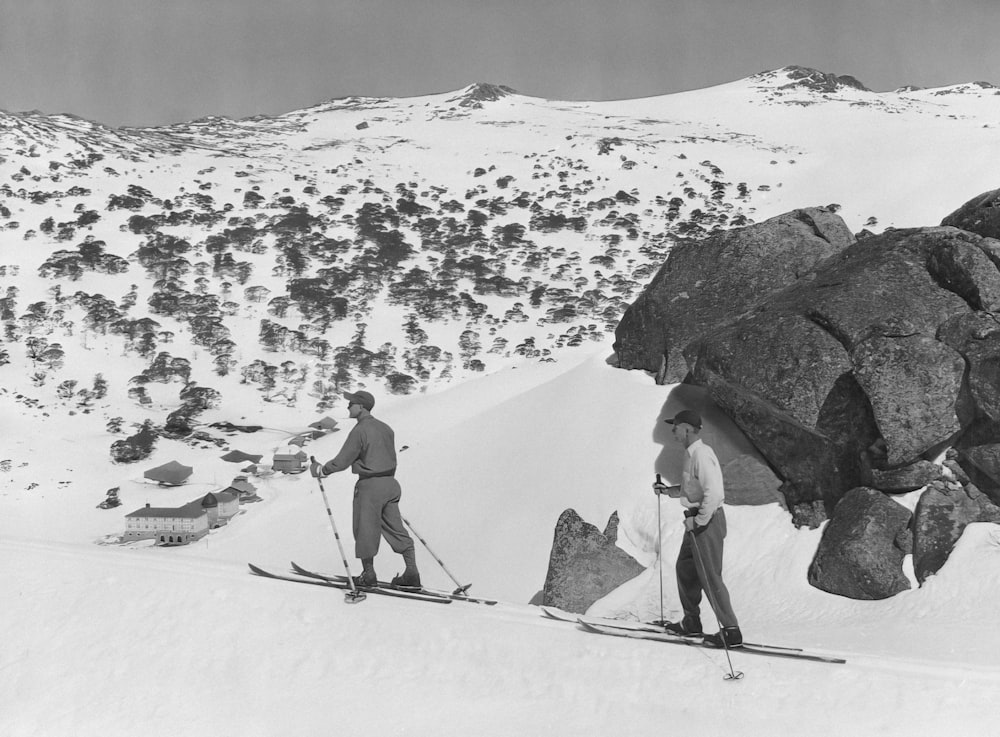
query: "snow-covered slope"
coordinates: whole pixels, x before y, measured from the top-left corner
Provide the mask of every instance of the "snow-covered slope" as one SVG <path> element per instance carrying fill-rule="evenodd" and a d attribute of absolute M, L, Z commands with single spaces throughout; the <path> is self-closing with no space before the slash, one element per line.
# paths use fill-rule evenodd
<path fill-rule="evenodd" d="M 396 399 L 381 411 L 413 445 L 400 457 L 405 510 L 453 571 L 481 594 L 509 593 L 513 601 L 492 608 L 390 601 L 374 596 L 359 604 L 345 604 L 342 592 L 255 578 L 247 573 L 246 559 L 283 571 L 289 558 L 333 572 L 342 569 L 319 495 L 308 477 L 275 478 L 262 485 L 265 500 L 190 548 L 95 546 L 92 538 L 113 513 L 75 502 L 48 463 L 26 454 L 40 487 L 31 494 L 3 496 L 0 575 L 6 594 L 0 624 L 8 635 L 0 654 L 3 733 L 15 737 L 58 734 L 101 735 L 180 730 L 193 735 L 317 735 L 349 732 L 428 735 L 589 735 L 682 729 L 712 735 L 991 734 L 1000 671 L 992 660 L 999 640 L 987 624 L 1000 604 L 1000 538 L 994 525 L 970 526 L 947 565 L 923 587 L 883 602 L 856 602 L 810 589 L 804 577 L 820 532 L 793 529 L 779 507 L 731 508 L 726 573 L 748 638 L 846 656 L 848 665 L 827 665 L 732 654 L 743 681 L 729 683 L 724 653 L 599 637 L 543 618 L 515 596 L 532 581 L 558 509 L 572 506 L 599 523 L 617 508 L 638 554 L 653 567 L 594 608 L 597 613 L 659 616 L 654 499 L 648 488 L 657 449 L 650 426 L 666 389 L 613 370 L 595 356 L 561 373 L 549 367 L 518 369 L 500 386 L 490 376 L 435 395 Z M 663 502 L 665 612 L 677 615 L 671 565 L 680 538 L 680 512 L 673 500 Z M 337 520 L 349 520 L 349 482 L 335 477 L 326 483 Z M 122 485 L 127 506 L 175 492 L 132 484 Z M 419 559 L 427 583 L 451 583 L 422 550 Z M 569 411 L 566 397 L 587 390 L 587 412 Z M 385 554 L 377 564 L 387 574 L 399 560 Z"/>

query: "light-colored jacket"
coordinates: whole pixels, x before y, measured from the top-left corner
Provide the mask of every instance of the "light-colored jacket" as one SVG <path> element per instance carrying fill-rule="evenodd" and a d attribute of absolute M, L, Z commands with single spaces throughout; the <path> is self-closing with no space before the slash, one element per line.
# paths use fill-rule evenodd
<path fill-rule="evenodd" d="M 725 496 L 723 478 L 720 464 L 714 450 L 698 438 L 686 449 L 681 488 L 683 495 L 681 502 L 686 507 L 699 509 L 695 521 L 698 526 L 706 526 L 714 514 L 724 503 Z"/>

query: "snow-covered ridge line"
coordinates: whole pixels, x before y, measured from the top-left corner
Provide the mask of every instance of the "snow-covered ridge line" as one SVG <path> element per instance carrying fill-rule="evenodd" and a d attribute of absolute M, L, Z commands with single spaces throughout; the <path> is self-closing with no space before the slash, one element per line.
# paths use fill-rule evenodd
<path fill-rule="evenodd" d="M 527 96 L 506 85 L 486 82 L 476 82 L 458 90 L 407 97 L 378 97 L 355 95 L 327 100 L 301 109 L 273 116 L 259 115 L 237 118 L 210 114 L 190 121 L 161 125 L 113 128 L 67 113 L 46 113 L 41 111 L 7 112 L 0 110 L 0 129 L 10 124 L 3 121 L 4 115 L 69 130 L 75 127 L 84 130 L 96 128 L 142 138 L 156 133 L 169 138 L 171 134 L 182 138 L 196 134 L 226 137 L 273 131 L 282 119 L 292 119 L 304 113 L 320 113 L 335 110 L 362 110 L 404 104 L 427 104 L 446 107 L 452 105 L 469 108 L 479 108 L 507 97 L 515 104 L 530 101 L 556 104 L 599 103 L 594 101 L 546 99 Z M 888 92 L 873 92 L 854 76 L 834 74 L 796 65 L 790 65 L 781 68 L 759 72 L 747 77 L 718 85 L 729 87 L 738 86 L 806 91 L 821 94 L 850 90 L 884 96 L 971 94 L 997 94 L 1000 90 L 994 83 L 983 81 L 964 82 L 932 88 L 915 85 L 904 85 Z M 683 93 L 667 93 L 642 99 L 664 99 Z"/>

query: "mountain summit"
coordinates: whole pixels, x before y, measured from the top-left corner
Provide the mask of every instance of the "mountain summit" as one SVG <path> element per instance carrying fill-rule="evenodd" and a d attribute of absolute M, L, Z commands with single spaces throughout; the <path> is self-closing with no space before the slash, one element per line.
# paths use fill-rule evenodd
<path fill-rule="evenodd" d="M 462 90 L 457 97 L 451 100 L 463 107 L 482 108 L 484 102 L 493 102 L 508 96 L 518 94 L 517 91 L 508 86 L 482 82 L 477 82 Z"/>
<path fill-rule="evenodd" d="M 751 76 L 750 79 L 757 82 L 768 82 L 775 83 L 776 87 L 780 89 L 802 88 L 821 93 L 832 93 L 846 88 L 864 91 L 872 91 L 854 77 L 847 75 L 837 75 L 802 66 L 792 65 L 775 70 L 767 71 Z"/>

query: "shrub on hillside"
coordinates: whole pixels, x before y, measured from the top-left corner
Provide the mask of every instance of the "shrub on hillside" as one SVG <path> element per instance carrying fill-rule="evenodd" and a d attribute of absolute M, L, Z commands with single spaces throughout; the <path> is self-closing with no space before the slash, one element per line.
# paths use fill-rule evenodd
<path fill-rule="evenodd" d="M 114 441 L 110 448 L 110 453 L 113 463 L 130 463 L 145 459 L 152 454 L 158 436 L 151 423 L 148 419 L 137 433 L 123 440 Z"/>
<path fill-rule="evenodd" d="M 394 372 L 386 375 L 386 381 L 388 390 L 391 394 L 404 395 L 412 393 L 417 384 L 417 380 L 412 376 L 398 372 Z"/>

